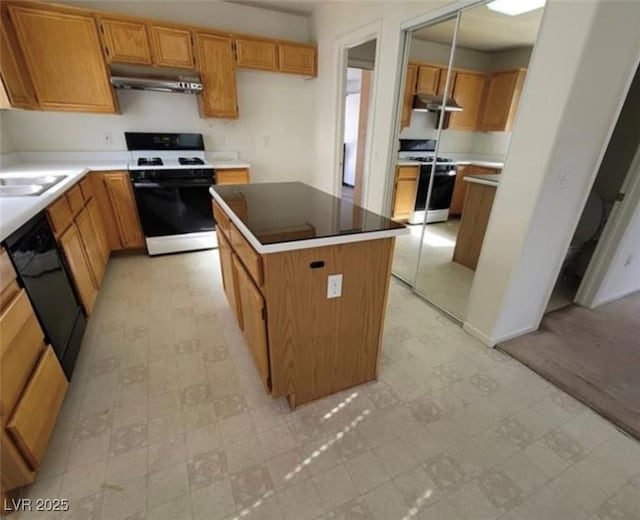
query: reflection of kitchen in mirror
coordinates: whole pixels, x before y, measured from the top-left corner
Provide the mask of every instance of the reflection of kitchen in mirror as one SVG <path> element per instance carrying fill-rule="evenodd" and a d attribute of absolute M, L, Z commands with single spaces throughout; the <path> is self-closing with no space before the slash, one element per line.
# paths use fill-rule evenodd
<path fill-rule="evenodd" d="M 497 2 L 462 11 L 459 17 L 415 30 L 412 35 L 400 135 L 400 144 L 393 205 L 393 217 L 410 223 L 411 234 L 398 243 L 393 272 L 416 287 L 416 291 L 458 319 L 464 319 L 467 301 L 495 194 L 507 153 L 524 81 L 543 12 L 541 7 L 515 16 L 492 10 Z M 400 166 L 408 166 L 416 160 L 415 196 L 405 208 L 397 207 L 400 188 Z M 456 24 L 458 24 L 451 70 L 448 66 Z M 436 156 L 435 166 L 422 162 Z M 447 83 L 449 96 L 443 96 Z M 428 180 L 434 170 L 433 181 Z"/>

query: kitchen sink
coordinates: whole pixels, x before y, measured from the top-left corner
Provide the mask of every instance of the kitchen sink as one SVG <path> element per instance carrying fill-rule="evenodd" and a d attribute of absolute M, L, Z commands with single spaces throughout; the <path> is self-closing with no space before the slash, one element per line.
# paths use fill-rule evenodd
<path fill-rule="evenodd" d="M 39 196 L 64 179 L 67 175 L 44 175 L 32 176 L 0 176 L 0 197 L 14 197 Z"/>

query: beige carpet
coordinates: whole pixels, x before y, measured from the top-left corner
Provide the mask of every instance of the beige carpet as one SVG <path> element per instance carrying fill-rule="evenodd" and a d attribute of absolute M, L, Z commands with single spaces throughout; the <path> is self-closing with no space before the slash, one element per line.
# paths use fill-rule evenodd
<path fill-rule="evenodd" d="M 635 437 L 640 439 L 640 292 L 593 310 L 577 307 L 572 307 L 549 314 L 545 317 L 539 330 L 500 345 L 502 349 L 592 408 Z"/>

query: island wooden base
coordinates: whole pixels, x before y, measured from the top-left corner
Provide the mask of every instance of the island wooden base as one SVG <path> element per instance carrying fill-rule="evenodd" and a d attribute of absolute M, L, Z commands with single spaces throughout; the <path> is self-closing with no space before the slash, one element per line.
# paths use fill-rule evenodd
<path fill-rule="evenodd" d="M 271 392 L 273 397 L 290 396 L 289 405 L 296 406 L 362 383 L 376 379 L 379 367 L 382 334 L 395 238 L 384 239 L 263 255 L 269 351 L 271 370 Z M 343 273 L 342 297 L 327 299 L 327 276 Z"/>
<path fill-rule="evenodd" d="M 453 256 L 453 260 L 475 271 L 477 265 L 497 187 L 469 182 L 462 215 Z"/>
<path fill-rule="evenodd" d="M 395 238 L 390 237 L 259 255 L 221 207 L 214 203 L 224 290 L 255 363 L 258 377 L 272 397 L 286 397 L 291 408 L 377 378 L 381 356 L 382 335 Z M 342 291 L 340 297 L 328 298 L 328 276 L 342 273 Z"/>

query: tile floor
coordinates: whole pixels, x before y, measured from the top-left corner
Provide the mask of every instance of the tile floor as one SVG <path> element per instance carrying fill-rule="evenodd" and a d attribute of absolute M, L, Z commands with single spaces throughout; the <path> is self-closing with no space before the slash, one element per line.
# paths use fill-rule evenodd
<path fill-rule="evenodd" d="M 222 292 L 216 251 L 152 258 L 142 256 L 113 258 L 86 335 L 77 369 L 37 482 L 23 492 L 25 498 L 69 498 L 72 508 L 67 514 L 17 513 L 12 518 L 135 519 L 268 519 L 417 520 L 421 519 L 592 520 L 627 520 L 640 518 L 640 444 L 614 429 L 610 424 L 509 357 L 484 347 L 397 283 L 391 284 L 384 343 L 384 362 L 380 380 L 289 412 L 283 399 L 274 401 L 264 394 Z"/>
<path fill-rule="evenodd" d="M 466 317 L 466 309 L 469 295 L 474 275 L 474 271 L 456 262 L 452 261 L 460 220 L 453 218 L 446 222 L 429 224 L 426 227 L 418 276 L 415 282 L 417 291 L 456 317 L 462 320 Z M 410 225 L 410 234 L 397 237 L 392 269 L 395 274 L 410 284 L 414 282 L 422 225 Z"/>

